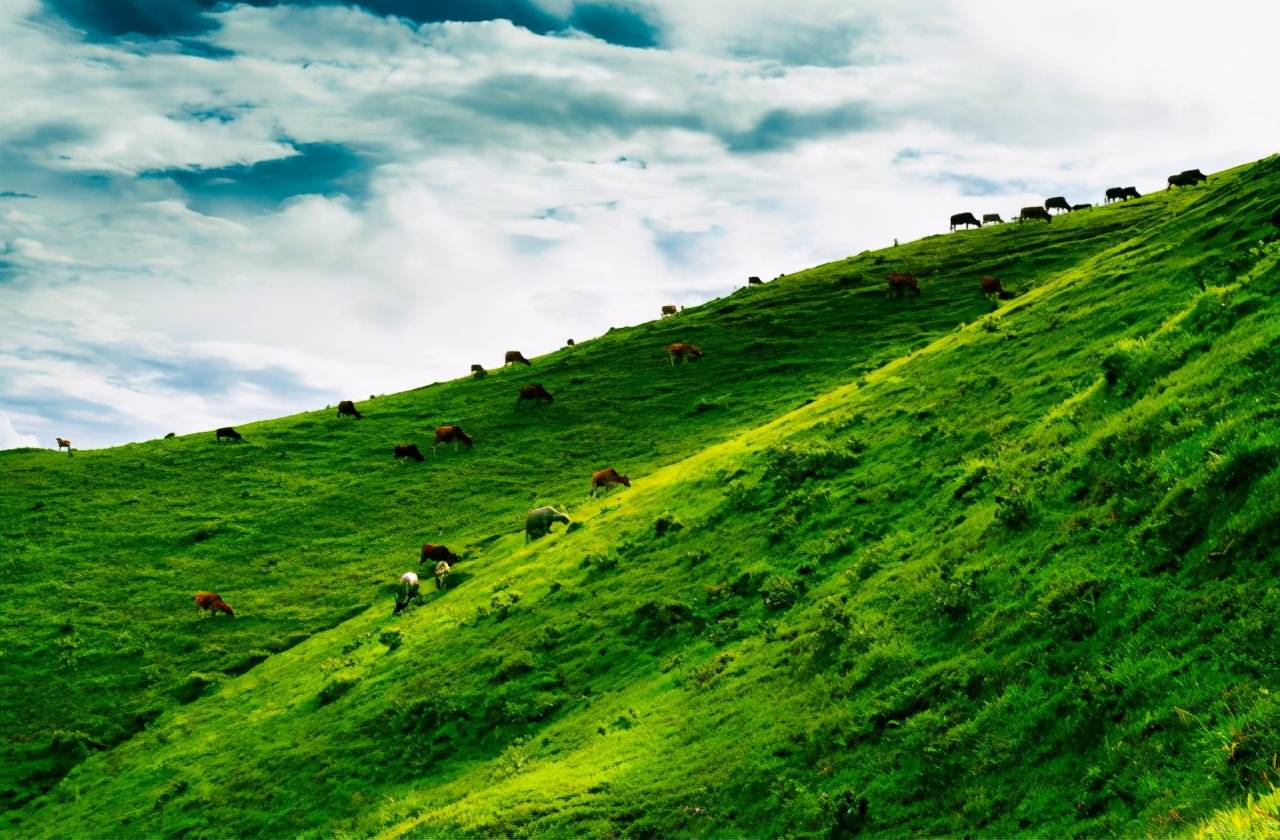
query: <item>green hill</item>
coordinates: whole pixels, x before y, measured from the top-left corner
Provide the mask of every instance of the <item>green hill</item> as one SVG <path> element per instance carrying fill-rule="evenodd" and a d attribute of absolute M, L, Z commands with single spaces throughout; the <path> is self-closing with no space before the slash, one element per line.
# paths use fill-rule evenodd
<path fill-rule="evenodd" d="M 645 325 L 617 330 L 518 367 L 362 402 L 362 422 L 325 410 L 239 427 L 245 442 L 216 444 L 211 433 L 73 454 L 26 450 L 0 453 L 0 549 L 5 557 L 0 779 L 8 832 L 23 836 L 434 835 L 740 836 L 878 834 L 1172 834 L 1270 789 L 1280 748 L 1280 589 L 1280 244 L 1263 244 L 1280 187 L 1280 156 L 1212 176 L 1209 184 L 1031 223 L 939 236 L 796 273 Z M 427 586 L 421 603 L 393 617 L 394 583 L 428 541 L 465 551 L 444 593 Z M 541 503 L 569 510 L 575 525 L 526 545 L 522 517 Z M 476 448 L 429 453 L 430 429 L 454 421 L 469 431 Z M 590 500 L 590 472 L 612 464 L 634 485 Z M 214 589 L 236 608 L 237 618 L 197 616 L 191 594 Z M 919 275 L 920 297 L 886 297 L 883 276 L 897 270 Z M 670 366 L 663 347 L 679 339 L 703 346 L 701 362 Z M 518 386 L 540 381 L 557 397 L 551 405 L 516 406 Z M 1016 296 L 997 305 L 980 296 L 977 280 L 992 273 Z M 416 441 L 428 454 L 423 464 L 391 459 L 395 443 Z"/>

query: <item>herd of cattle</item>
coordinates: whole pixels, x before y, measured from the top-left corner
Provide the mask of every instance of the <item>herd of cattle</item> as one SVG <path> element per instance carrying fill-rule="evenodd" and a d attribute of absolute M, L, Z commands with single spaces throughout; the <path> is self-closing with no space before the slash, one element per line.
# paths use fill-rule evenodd
<path fill-rule="evenodd" d="M 1070 212 L 1088 209 L 1092 207 L 1091 203 L 1071 204 L 1063 195 L 1047 198 L 1043 206 L 1033 206 L 1021 208 L 1018 216 L 1013 217 L 1013 221 L 1023 222 L 1035 219 L 1051 222 L 1051 211 Z M 950 230 L 955 231 L 957 227 L 981 227 L 987 224 L 999 224 L 1004 222 L 999 213 L 984 214 L 981 221 L 972 213 L 965 212 L 952 215 L 950 219 Z M 1168 190 L 1178 187 L 1192 186 L 1209 179 L 1198 169 L 1190 169 L 1168 177 Z M 1105 199 L 1107 204 L 1117 201 L 1126 201 L 1131 198 L 1141 198 L 1141 195 L 1133 185 L 1128 187 L 1113 187 L 1106 190 Z"/>

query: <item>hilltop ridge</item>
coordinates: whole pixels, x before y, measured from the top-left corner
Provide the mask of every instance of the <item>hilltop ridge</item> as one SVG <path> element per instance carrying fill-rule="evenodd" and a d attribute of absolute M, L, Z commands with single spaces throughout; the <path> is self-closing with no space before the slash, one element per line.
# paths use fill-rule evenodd
<path fill-rule="evenodd" d="M 0 453 L 9 605 L 4 795 L 10 829 L 23 834 L 726 835 L 1169 833 L 1266 789 L 1280 741 L 1273 576 L 1280 544 L 1279 247 L 1266 243 L 1280 157 L 1212 175 L 1209 184 L 1062 216 L 1048 226 L 1014 225 L 934 237 L 810 269 L 505 370 L 359 403 L 367 419 L 341 422 L 326 410 L 241 427 L 245 443 L 216 445 L 209 433 L 79 454 Z M 449 589 L 392 618 L 391 588 L 425 541 L 464 551 Z M 477 441 L 474 451 L 443 451 L 418 465 L 392 461 L 393 442 L 429 443 L 429 428 L 459 421 Z M 522 514 L 546 502 L 571 510 L 576 526 L 525 546 Z M 590 471 L 610 464 L 631 475 L 634 487 L 587 499 Z M 190 596 L 214 588 L 236 607 L 236 620 L 197 619 Z M 883 275 L 905 269 L 923 279 L 919 298 L 886 297 Z M 670 366 L 661 348 L 678 339 L 702 345 L 701 362 Z M 516 388 L 537 381 L 556 395 L 554 404 L 515 407 Z M 1015 294 L 1004 303 L 982 297 L 977 279 L 990 273 Z"/>

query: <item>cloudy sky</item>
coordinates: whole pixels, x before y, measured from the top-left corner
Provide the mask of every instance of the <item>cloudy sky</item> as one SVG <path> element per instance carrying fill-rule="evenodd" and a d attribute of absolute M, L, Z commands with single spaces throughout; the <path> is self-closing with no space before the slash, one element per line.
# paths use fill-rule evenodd
<path fill-rule="evenodd" d="M 495 366 L 509 347 L 533 354 L 652 317 L 664 302 L 691 304 L 728 292 L 750 274 L 770 276 L 945 229 L 950 212 L 1005 213 L 1055 194 L 1095 203 L 1112 184 L 1158 189 L 1167 173 L 1195 166 L 1210 171 L 1275 153 L 1280 131 L 1272 56 L 1280 4 L 1257 2 L 951 2 L 947 0 L 377 0 L 348 4 L 310 0 L 0 0 L 0 369 L 0 447 L 51 445 L 56 434 L 89 448 L 242 422 L 455 377 L 475 361 Z"/>

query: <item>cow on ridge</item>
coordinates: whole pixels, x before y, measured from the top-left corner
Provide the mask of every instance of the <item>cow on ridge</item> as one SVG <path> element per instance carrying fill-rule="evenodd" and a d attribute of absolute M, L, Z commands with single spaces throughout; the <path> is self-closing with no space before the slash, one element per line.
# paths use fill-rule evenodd
<path fill-rule="evenodd" d="M 952 215 L 950 218 L 950 229 L 953 233 L 958 226 L 964 225 L 966 228 L 971 225 L 975 227 L 981 227 L 982 223 L 970 212 L 965 212 Z"/>

